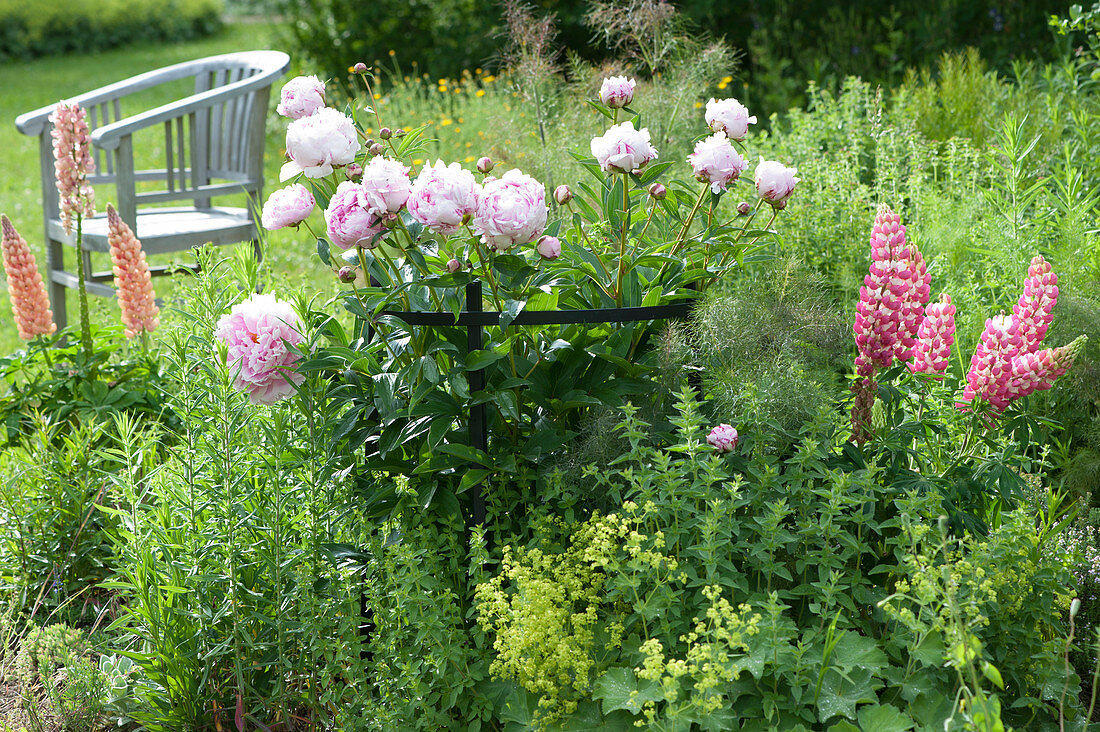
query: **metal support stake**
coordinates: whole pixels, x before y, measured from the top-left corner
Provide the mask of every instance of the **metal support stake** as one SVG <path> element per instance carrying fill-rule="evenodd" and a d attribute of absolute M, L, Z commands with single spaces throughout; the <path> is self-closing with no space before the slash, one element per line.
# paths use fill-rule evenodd
<path fill-rule="evenodd" d="M 471 406 L 469 425 L 469 436 L 471 447 L 487 453 L 487 426 L 486 407 L 484 402 Z M 466 312 L 479 313 L 483 311 L 482 285 L 480 281 L 473 281 L 466 286 Z M 471 501 L 473 524 L 485 524 L 486 511 L 482 485 L 478 483 L 472 488 Z M 482 325 L 472 323 L 467 326 L 467 352 L 472 353 L 483 348 L 484 344 Z M 480 369 L 469 373 L 469 386 L 471 396 L 476 396 L 485 389 L 484 371 Z"/>

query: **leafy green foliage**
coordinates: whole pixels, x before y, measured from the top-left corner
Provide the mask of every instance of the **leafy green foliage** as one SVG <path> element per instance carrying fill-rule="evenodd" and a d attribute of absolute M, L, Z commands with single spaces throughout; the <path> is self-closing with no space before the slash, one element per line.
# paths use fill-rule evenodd
<path fill-rule="evenodd" d="M 238 717 L 251 725 L 284 726 L 294 714 L 328 720 L 329 710 L 347 708 L 363 698 L 348 681 L 364 677 L 358 650 L 360 556 L 338 550 L 365 544 L 361 516 L 345 475 L 336 475 L 337 454 L 321 432 L 321 424 L 336 424 L 342 404 L 320 379 L 307 383 L 300 397 L 270 410 L 258 410 L 231 386 L 232 374 L 210 354 L 213 326 L 240 293 L 227 264 L 208 252 L 203 257 L 205 275 L 194 283 L 187 320 L 172 333 L 165 348 L 170 381 L 164 395 L 181 419 L 179 430 L 166 441 L 160 428 L 121 416 L 115 419 L 114 440 L 107 454 L 121 467 L 106 477 L 121 498 L 117 507 L 103 507 L 115 523 L 116 575 L 103 586 L 119 594 L 123 612 L 111 626 L 116 654 L 134 663 L 127 716 L 150 730 L 211 729 Z M 255 282 L 242 281 L 243 289 L 254 289 Z M 165 443 L 168 455 L 154 459 Z"/>
<path fill-rule="evenodd" d="M 70 53 L 89 53 L 136 41 L 156 41 L 192 39 L 211 34 L 220 27 L 221 0 L 72 0 L 65 2 L 50 0 L 29 5 L 17 0 L 1 0 L 0 5 L 0 61 L 29 58 L 44 55 Z"/>
<path fill-rule="evenodd" d="M 612 466 L 587 466 L 584 493 L 602 496 L 603 508 L 586 517 L 572 513 L 579 490 L 558 479 L 548 484 L 543 504 L 530 518 L 533 534 L 525 543 L 506 547 L 499 572 L 478 587 L 479 615 L 494 644 L 493 672 L 514 685 L 503 714 L 529 717 L 529 724 L 567 729 L 590 713 L 595 700 L 611 729 L 624 713 L 649 729 L 817 729 L 882 729 L 941 728 L 951 718 L 987 729 L 993 718 L 1024 727 L 1058 715 L 1052 692 L 1077 682 L 1066 678 L 1057 640 L 1068 570 L 1049 550 L 1054 524 L 1023 509 L 1009 513 L 989 538 L 938 538 L 936 495 L 901 489 L 889 453 L 865 462 L 844 440 L 836 414 L 826 407 L 799 431 L 794 452 L 782 458 L 754 449 L 755 436 L 729 458 L 716 455 L 702 440 L 703 426 L 690 392 L 681 396 L 676 436 L 666 449 L 648 447 L 646 428 L 628 409 L 621 428 L 633 447 Z M 973 664 L 988 681 L 963 674 Z M 973 704 L 956 706 L 957 693 L 965 693 Z"/>
<path fill-rule="evenodd" d="M 6 380 L 7 390 L 0 398 L 0 417 L 4 424 L 3 445 L 17 444 L 45 424 L 57 427 L 74 425 L 84 422 L 109 425 L 115 413 L 129 413 L 153 420 L 172 419 L 171 413 L 164 409 L 159 392 L 161 388 L 161 365 L 156 353 L 131 345 L 124 337 L 120 326 L 94 328 L 96 348 L 89 357 L 84 354 L 70 332 L 66 331 L 47 340 L 38 340 L 27 345 L 26 349 L 0 359 L 0 371 Z"/>
<path fill-rule="evenodd" d="M 55 624 L 43 627 L 33 626 L 22 640 L 15 664 L 15 675 L 20 685 L 24 708 L 34 727 L 43 728 L 44 717 L 65 732 L 79 732 L 98 728 L 103 722 L 103 700 L 104 680 L 97 668 L 87 657 L 90 641 L 84 632 L 62 624 Z"/>

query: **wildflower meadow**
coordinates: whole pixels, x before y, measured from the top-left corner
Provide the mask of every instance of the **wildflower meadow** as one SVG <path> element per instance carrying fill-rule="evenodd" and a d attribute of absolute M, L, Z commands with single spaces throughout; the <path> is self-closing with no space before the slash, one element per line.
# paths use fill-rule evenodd
<path fill-rule="evenodd" d="M 868 732 L 1090 730 L 1100 723 L 1100 171 L 1100 5 L 963 13 L 944 1 L 925 10 L 944 24 L 938 36 L 908 3 L 875 3 L 875 15 L 836 2 L 812 19 L 791 4 L 783 33 L 767 13 L 661 0 L 526 5 L 518 1 L 410 3 L 348 35 L 361 11 L 334 0 L 237 0 L 198 6 L 195 33 L 243 33 L 290 54 L 289 72 L 270 89 L 270 104 L 202 111 L 249 80 L 247 64 L 199 72 L 184 117 L 163 99 L 134 117 L 42 90 L 42 186 L 0 187 L 3 266 L 12 319 L 0 324 L 0 373 L 0 730 L 161 732 L 337 730 Z M 208 221 L 233 214 L 211 197 L 235 195 L 248 214 L 237 238 L 212 236 L 182 254 L 142 243 L 165 234 L 134 211 Z M 60 52 L 77 75 L 85 45 L 56 51 L 15 20 L 0 46 L 0 79 Z M 264 195 L 246 197 L 228 159 L 253 153 Z M 150 161 L 167 155 L 167 191 L 153 192 Z M 780 62 L 799 34 L 817 61 Z M 152 135 L 112 139 L 152 118 Z M 231 155 L 223 134 L 255 135 Z M 172 209 L 179 189 L 193 193 L 194 208 Z M 73 273 L 55 265 L 66 246 Z"/>

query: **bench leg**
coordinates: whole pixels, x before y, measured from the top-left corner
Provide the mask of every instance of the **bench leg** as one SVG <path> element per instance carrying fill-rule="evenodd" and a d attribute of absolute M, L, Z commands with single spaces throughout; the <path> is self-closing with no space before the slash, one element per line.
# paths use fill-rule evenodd
<path fill-rule="evenodd" d="M 54 320 L 59 330 L 64 329 L 67 325 L 66 296 L 67 288 L 64 284 L 54 281 L 53 276 L 54 271 L 64 271 L 64 256 L 63 245 L 58 241 L 47 240 L 46 254 L 48 291 Z"/>

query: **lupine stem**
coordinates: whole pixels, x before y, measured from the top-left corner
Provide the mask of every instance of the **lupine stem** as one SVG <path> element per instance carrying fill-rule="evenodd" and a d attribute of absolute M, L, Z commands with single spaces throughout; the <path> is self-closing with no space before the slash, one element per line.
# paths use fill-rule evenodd
<path fill-rule="evenodd" d="M 93 349 L 90 328 L 90 319 L 86 287 L 86 274 L 85 255 L 82 245 L 82 212 L 76 211 L 76 245 L 78 265 L 78 293 L 81 336 L 81 348 L 86 359 L 91 359 Z"/>

